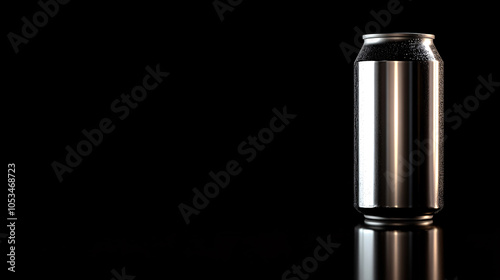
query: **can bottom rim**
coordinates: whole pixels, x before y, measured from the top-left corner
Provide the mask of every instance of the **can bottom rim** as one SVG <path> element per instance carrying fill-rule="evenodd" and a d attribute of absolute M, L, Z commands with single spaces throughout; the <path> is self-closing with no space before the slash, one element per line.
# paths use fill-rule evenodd
<path fill-rule="evenodd" d="M 433 223 L 433 215 L 423 215 L 408 217 L 385 217 L 370 215 L 364 215 L 365 219 L 365 223 L 369 225 L 384 225 L 393 226 L 416 225 L 429 225 Z"/>

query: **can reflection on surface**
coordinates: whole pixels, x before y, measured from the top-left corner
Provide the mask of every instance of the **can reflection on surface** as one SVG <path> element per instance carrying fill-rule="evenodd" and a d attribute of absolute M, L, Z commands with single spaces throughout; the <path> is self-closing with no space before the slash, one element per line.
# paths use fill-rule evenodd
<path fill-rule="evenodd" d="M 440 280 L 444 279 L 443 266 L 443 256 L 442 229 L 433 225 L 396 227 L 392 226 L 373 226 L 362 224 L 355 227 L 355 279 L 360 280 L 376 279 L 390 280 L 401 279 L 408 280 L 419 279 Z"/>

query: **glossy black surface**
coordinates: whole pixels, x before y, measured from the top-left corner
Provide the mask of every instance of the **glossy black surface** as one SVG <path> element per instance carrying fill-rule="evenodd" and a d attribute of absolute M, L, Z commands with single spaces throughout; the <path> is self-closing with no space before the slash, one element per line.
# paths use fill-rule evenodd
<path fill-rule="evenodd" d="M 3 158 L 16 164 L 16 274 L 9 274 L 7 260 L 10 249 L 7 227 L 8 190 L 0 198 L 0 279 L 99 280 L 189 280 L 196 279 L 279 280 L 296 266 L 319 264 L 311 273 L 301 268 L 307 279 L 291 273 L 288 280 L 353 280 L 356 272 L 356 227 L 363 224 L 363 216 L 353 208 L 353 103 L 353 65 L 366 25 L 369 32 L 376 32 L 374 13 L 387 23 L 379 32 L 423 32 L 436 34 L 436 44 L 446 64 L 445 133 L 445 207 L 433 220 L 442 230 L 444 279 L 449 280 L 500 279 L 498 204 L 498 145 L 500 63 L 497 51 L 498 14 L 493 2 L 449 3 L 423 0 L 415 1 L 237 1 L 219 0 L 215 4 L 240 4 L 225 11 L 223 22 L 214 8 L 214 1 L 69 1 L 31 38 L 15 53 L 7 36 L 10 31 L 22 36 L 23 18 L 32 21 L 34 14 L 43 9 L 35 1 L 3 1 L 4 55 L 2 60 Z M 51 164 L 56 161 L 66 165 L 67 146 L 76 149 L 79 142 L 89 139 L 81 132 L 95 130 L 106 117 L 116 126 L 113 132 L 104 134 L 101 143 L 59 180 Z M 213 180 L 211 173 L 221 173 L 233 159 L 243 168 L 196 214 L 192 214 L 188 226 L 178 207 L 182 203 L 193 206 L 194 189 L 201 190 Z M 148 67 L 157 67 L 170 74 L 133 109 L 121 99 L 142 83 Z M 282 131 L 268 135 L 271 121 L 286 106 L 287 113 L 296 115 Z M 400 260 L 421 262 L 425 254 L 423 234 L 416 237 L 414 247 L 418 254 L 405 253 Z M 114 101 L 131 109 L 125 120 L 110 109 Z M 315 249 L 330 239 L 332 252 L 321 249 L 316 261 Z M 377 249 L 376 260 L 381 263 L 390 255 Z M 249 144 L 260 134 L 265 140 L 257 147 Z M 477 91 L 487 97 L 479 100 L 476 108 L 474 98 Z M 399 12 L 383 17 L 388 7 Z M 246 154 L 237 150 L 242 143 Z"/>

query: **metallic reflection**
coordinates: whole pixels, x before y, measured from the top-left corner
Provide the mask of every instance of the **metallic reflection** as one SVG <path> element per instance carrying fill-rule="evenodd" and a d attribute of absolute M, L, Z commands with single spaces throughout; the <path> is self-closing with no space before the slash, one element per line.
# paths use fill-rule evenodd
<path fill-rule="evenodd" d="M 432 225 L 396 226 L 380 226 L 361 224 L 355 228 L 355 279 L 360 280 L 410 280 L 414 279 L 437 280 L 444 280 L 443 265 L 443 256 L 442 229 L 436 226 Z"/>
<path fill-rule="evenodd" d="M 357 205 L 361 208 L 391 208 L 430 209 L 422 212 L 433 212 L 443 207 L 439 197 L 442 192 L 442 139 L 442 106 L 443 94 L 441 89 L 442 63 L 438 61 L 360 61 L 357 66 L 358 87 L 357 111 L 357 159 L 356 174 L 358 178 Z"/>

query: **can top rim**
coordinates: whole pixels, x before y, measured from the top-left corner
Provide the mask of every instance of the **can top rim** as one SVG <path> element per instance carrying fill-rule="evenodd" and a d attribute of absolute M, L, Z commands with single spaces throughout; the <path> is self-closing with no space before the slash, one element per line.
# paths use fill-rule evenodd
<path fill-rule="evenodd" d="M 363 39 L 380 38 L 392 38 L 396 37 L 413 38 L 424 38 L 435 39 L 435 35 L 431 34 L 420 33 L 402 32 L 397 32 L 395 33 L 384 33 L 366 34 L 362 36 Z"/>

